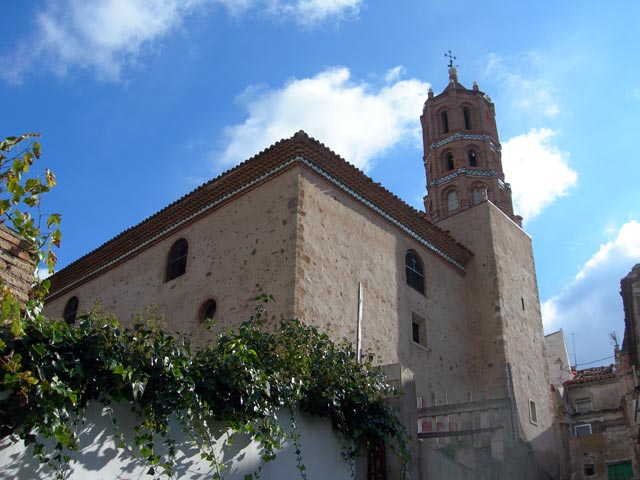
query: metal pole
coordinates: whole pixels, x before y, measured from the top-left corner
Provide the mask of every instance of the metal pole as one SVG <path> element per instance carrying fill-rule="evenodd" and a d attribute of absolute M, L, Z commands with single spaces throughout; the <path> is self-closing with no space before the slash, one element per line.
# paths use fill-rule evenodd
<path fill-rule="evenodd" d="M 363 289 L 362 284 L 360 281 L 358 284 L 358 302 L 357 325 L 356 353 L 358 363 L 362 362 L 361 361 L 362 337 L 362 316 L 363 294 Z"/>

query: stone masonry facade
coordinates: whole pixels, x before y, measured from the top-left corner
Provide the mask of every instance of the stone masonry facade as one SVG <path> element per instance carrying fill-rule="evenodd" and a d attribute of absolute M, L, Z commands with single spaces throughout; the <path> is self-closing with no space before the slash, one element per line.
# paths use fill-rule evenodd
<path fill-rule="evenodd" d="M 216 327 L 236 326 L 248 318 L 254 307 L 253 298 L 260 293 L 274 294 L 276 302 L 269 310 L 269 323 L 294 316 L 325 331 L 336 340 L 344 339 L 372 354 L 395 375 L 408 396 L 397 402 L 412 440 L 413 478 L 457 478 L 434 466 L 446 464 L 446 471 L 475 472 L 475 478 L 563 478 L 561 447 L 553 423 L 555 412 L 548 374 L 531 240 L 514 216 L 509 189 L 505 185 L 499 156 L 494 151 L 484 197 L 463 186 L 473 175 L 454 169 L 458 175 L 439 184 L 461 188 L 457 211 L 432 216 L 412 208 L 320 143 L 300 131 L 209 182 L 54 274 L 45 312 L 50 317 L 62 317 L 71 300 L 79 303 L 79 313 L 99 307 L 129 324 L 145 309 L 163 318 L 169 330 L 189 334 L 196 344 L 205 344 L 211 337 L 201 324 L 203 307 L 214 302 Z M 458 98 L 470 98 L 461 111 L 451 116 L 451 131 L 437 138 L 468 156 L 469 148 L 478 148 L 476 173 L 488 171 L 484 162 L 498 143 L 493 104 L 477 89 L 467 90 L 458 84 L 452 97 L 451 88 L 426 100 L 440 102 L 437 110 Z M 177 276 L 167 274 L 175 245 L 189 245 Z M 454 129 L 456 122 L 465 122 L 464 114 L 473 125 L 473 139 Z M 432 179 L 427 164 L 427 185 L 450 174 L 442 170 Z M 423 116 L 425 133 L 435 127 Z M 433 208 L 444 212 L 442 202 Z"/>

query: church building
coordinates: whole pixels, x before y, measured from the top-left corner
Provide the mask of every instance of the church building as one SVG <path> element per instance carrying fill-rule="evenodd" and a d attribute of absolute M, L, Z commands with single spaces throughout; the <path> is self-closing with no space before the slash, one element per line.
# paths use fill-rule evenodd
<path fill-rule="evenodd" d="M 494 104 L 475 82 L 470 90 L 459 83 L 456 68 L 450 67 L 447 87 L 437 96 L 430 90 L 422 114 L 426 184 L 425 211 L 414 209 L 328 148 L 302 131 L 278 142 L 188 194 L 54 274 L 44 313 L 73 322 L 76 316 L 98 305 L 127 324 L 145 309 L 163 317 L 169 330 L 190 334 L 195 344 L 206 344 L 212 334 L 201 325 L 204 318 L 213 317 L 218 327 L 237 326 L 251 315 L 257 293 L 270 293 L 277 299 L 269 310 L 271 320 L 296 317 L 339 340 L 344 338 L 374 355 L 406 393 L 396 403 L 412 437 L 413 478 L 564 478 L 562 445 L 555 423 L 555 401 L 550 387 L 531 239 L 513 210 L 511 188 L 504 177 Z"/>

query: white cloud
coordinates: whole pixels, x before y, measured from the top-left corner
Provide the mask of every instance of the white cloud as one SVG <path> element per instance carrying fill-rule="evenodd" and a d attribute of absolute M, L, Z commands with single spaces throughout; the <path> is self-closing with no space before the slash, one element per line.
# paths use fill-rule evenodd
<path fill-rule="evenodd" d="M 577 275 L 575 280 L 582 280 L 594 274 L 592 272 L 597 271 L 612 260 L 612 258 L 621 256 L 625 258 L 636 259 L 640 259 L 640 223 L 634 220 L 624 224 L 620 229 L 616 238 L 606 244 L 602 244 L 598 252 L 591 257 Z"/>
<path fill-rule="evenodd" d="M 1 57 L 0 62 L 5 80 L 16 82 L 30 69 L 46 67 L 63 76 L 69 67 L 85 68 L 93 71 L 103 79 L 118 80 L 124 67 L 134 65 L 142 55 L 151 49 L 153 41 L 161 38 L 175 28 L 192 8 L 202 2 L 180 2 L 176 0 L 101 0 L 94 2 L 86 2 L 82 0 L 68 0 L 49 4 L 47 8 L 36 14 L 36 26 L 33 38 L 23 40 L 16 55 Z"/>
<path fill-rule="evenodd" d="M 264 0 L 253 2 L 258 4 L 265 3 L 268 7 L 271 13 L 277 16 L 283 15 L 298 19 L 300 23 L 306 24 L 310 24 L 322 21 L 329 17 L 343 17 L 357 14 L 360 6 L 363 0 Z"/>
<path fill-rule="evenodd" d="M 619 289 L 620 279 L 627 274 L 636 263 L 640 262 L 640 222 L 632 220 L 622 225 L 614 239 L 601 245 L 598 251 L 584 264 L 571 283 L 542 304 L 542 312 L 545 329 L 551 331 L 563 328 L 566 334 L 575 333 L 578 364 L 612 355 L 612 349 L 608 334 L 615 330 L 619 339 L 623 338 L 624 316 Z"/>
<path fill-rule="evenodd" d="M 292 136 L 297 131 L 302 129 L 327 145 L 354 165 L 365 170 L 370 166 L 371 160 L 384 151 L 407 139 L 420 139 L 420 124 L 416 121 L 430 85 L 414 79 L 390 82 L 376 90 L 367 83 L 351 81 L 349 69 L 341 67 L 328 69 L 310 78 L 292 80 L 282 88 L 271 90 L 251 87 L 238 98 L 248 111 L 248 117 L 243 123 L 229 127 L 226 131 L 228 142 L 217 162 L 224 166 L 234 165 L 280 139 Z"/>
<path fill-rule="evenodd" d="M 29 70 L 48 68 L 61 76 L 71 67 L 89 69 L 103 79 L 112 80 L 120 79 L 123 69 L 137 64 L 142 57 L 153 49 L 157 41 L 176 29 L 187 15 L 208 5 L 220 5 L 234 15 L 252 11 L 278 19 L 285 18 L 303 25 L 310 25 L 330 18 L 342 18 L 356 15 L 363 0 L 97 0 L 89 3 L 84 0 L 61 0 L 57 2 L 48 2 L 48 6 L 35 14 L 36 22 L 33 36 L 12 47 L 13 53 L 0 57 L 0 74 L 7 82 L 18 83 Z"/>
<path fill-rule="evenodd" d="M 396 81 L 401 78 L 401 77 L 405 72 L 405 68 L 401 66 L 397 66 L 389 70 L 385 73 L 384 79 L 387 83 L 391 83 Z"/>
<path fill-rule="evenodd" d="M 545 71 L 544 60 L 540 53 L 534 51 L 516 58 L 506 58 L 494 53 L 490 54 L 487 58 L 483 76 L 497 80 L 501 85 L 501 103 L 504 108 L 508 104 L 519 110 L 521 110 L 548 118 L 553 117 L 560 113 L 560 109 L 552 84 L 537 72 L 540 70 Z"/>
<path fill-rule="evenodd" d="M 570 188 L 577 183 L 577 173 L 568 166 L 568 153 L 562 152 L 553 144 L 553 137 L 558 133 L 550 129 L 542 129 L 532 129 L 529 133 L 513 137 L 503 144 L 503 166 L 506 178 L 512 185 L 514 209 L 516 213 L 524 217 L 525 222 L 535 217 L 547 206 L 559 197 L 567 195 Z"/>

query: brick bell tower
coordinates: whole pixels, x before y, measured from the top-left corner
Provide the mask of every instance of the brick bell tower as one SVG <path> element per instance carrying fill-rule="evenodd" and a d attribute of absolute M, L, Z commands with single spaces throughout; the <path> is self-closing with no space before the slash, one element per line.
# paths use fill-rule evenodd
<path fill-rule="evenodd" d="M 458 82 L 457 72 L 451 56 L 449 64 L 449 83 L 442 93 L 436 96 L 430 88 L 421 117 L 424 147 L 424 162 L 427 180 L 425 202 L 427 217 L 433 222 L 437 222 L 480 203 L 489 200 L 520 226 L 522 218 L 513 214 L 511 187 L 505 180 L 501 159 L 501 151 L 495 119 L 495 108 L 490 98 L 479 90 L 478 84 L 474 82 L 471 91 Z"/>

